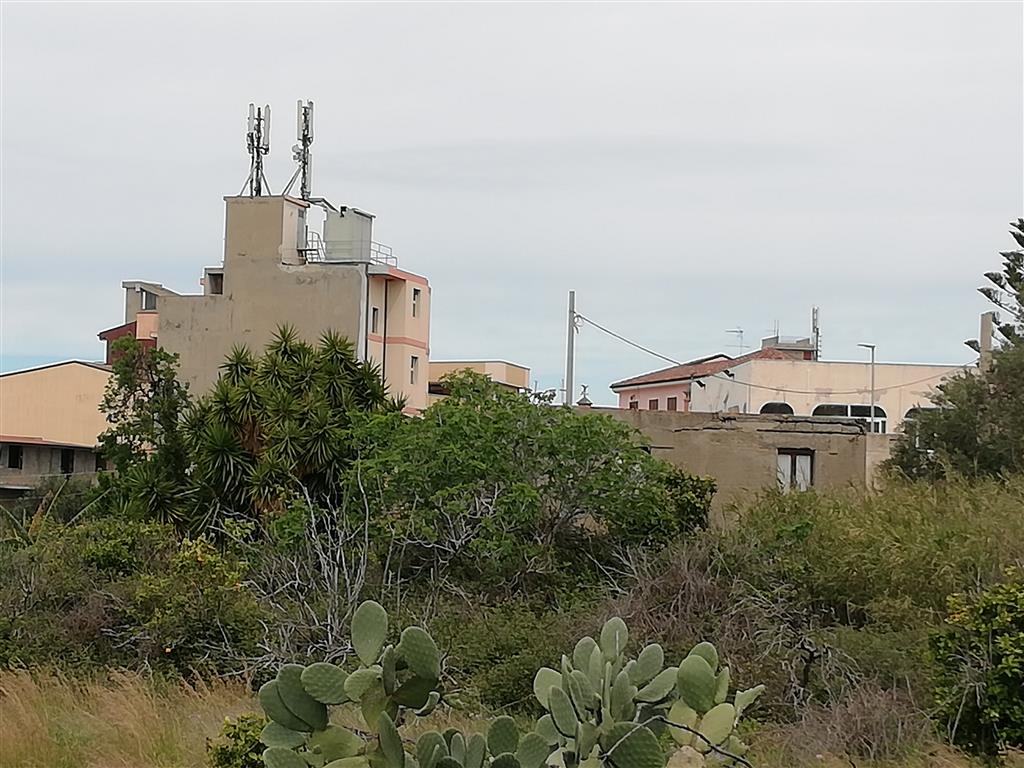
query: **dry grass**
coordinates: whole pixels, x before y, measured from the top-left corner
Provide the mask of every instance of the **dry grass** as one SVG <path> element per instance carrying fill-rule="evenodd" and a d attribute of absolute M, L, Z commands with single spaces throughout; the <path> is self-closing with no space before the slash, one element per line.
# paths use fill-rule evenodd
<path fill-rule="evenodd" d="M 244 687 L 222 683 L 192 686 L 183 683 L 159 685 L 137 676 L 117 673 L 104 680 L 72 681 L 60 676 L 19 671 L 0 673 L 0 768 L 198 768 L 205 765 L 205 741 L 219 732 L 225 717 L 253 710 L 254 702 Z"/>
<path fill-rule="evenodd" d="M 0 671 L 0 768 L 201 768 L 206 765 L 206 740 L 217 735 L 225 719 L 258 708 L 250 693 L 238 684 L 217 683 L 206 685 L 158 684 L 136 675 L 113 674 L 105 679 L 71 680 L 58 675 Z M 897 759 L 874 761 L 861 754 L 852 757 L 841 751 L 855 739 L 839 735 L 836 722 L 810 718 L 806 722 L 750 733 L 754 764 L 763 768 L 978 768 L 982 765 L 915 733 L 914 746 Z M 409 737 L 426 728 L 442 729 L 452 726 L 467 730 L 481 730 L 484 721 L 454 713 L 439 714 L 409 730 Z M 1019 753 L 1008 757 L 1005 768 L 1024 768 L 1024 760 Z M 856 706 L 838 715 L 849 724 Z"/>

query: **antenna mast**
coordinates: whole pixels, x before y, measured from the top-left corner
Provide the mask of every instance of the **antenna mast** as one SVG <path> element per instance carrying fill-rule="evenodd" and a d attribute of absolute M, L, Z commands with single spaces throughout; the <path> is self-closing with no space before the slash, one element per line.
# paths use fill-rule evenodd
<path fill-rule="evenodd" d="M 311 200 L 312 164 L 312 158 L 310 147 L 313 142 L 313 102 L 298 100 L 297 105 L 297 143 L 292 147 L 293 157 L 298 166 L 285 189 L 284 194 L 288 194 L 297 179 L 301 177 L 300 184 L 300 197 L 304 200 Z"/>
<path fill-rule="evenodd" d="M 269 105 L 259 108 L 250 102 L 248 112 L 248 119 L 246 139 L 246 146 L 251 159 L 249 175 L 243 187 L 243 192 L 248 187 L 250 197 L 262 196 L 265 190 L 267 195 L 271 193 L 263 171 L 263 157 L 270 153 L 270 115 L 271 111 Z"/>

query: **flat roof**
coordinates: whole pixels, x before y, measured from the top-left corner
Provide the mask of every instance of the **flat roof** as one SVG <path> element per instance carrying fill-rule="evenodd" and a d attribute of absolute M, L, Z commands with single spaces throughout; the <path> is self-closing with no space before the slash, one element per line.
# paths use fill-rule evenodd
<path fill-rule="evenodd" d="M 441 364 L 448 365 L 455 364 L 494 363 L 506 365 L 524 370 L 530 370 L 528 366 L 524 366 L 510 361 L 499 359 L 459 359 L 437 360 L 432 359 L 427 362 L 430 364 Z"/>

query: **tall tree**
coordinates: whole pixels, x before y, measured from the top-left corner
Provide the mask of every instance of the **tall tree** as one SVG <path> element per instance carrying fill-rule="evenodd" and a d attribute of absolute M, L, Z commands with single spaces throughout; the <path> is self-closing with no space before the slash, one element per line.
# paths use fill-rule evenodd
<path fill-rule="evenodd" d="M 936 409 L 926 410 L 907 422 L 903 434 L 895 443 L 890 467 L 909 478 L 938 478 L 951 472 L 969 476 L 992 475 L 1024 471 L 1024 218 L 1012 223 L 1010 233 L 1019 247 L 1002 253 L 1003 271 L 984 274 L 990 284 L 978 289 L 1003 313 L 995 326 L 1002 342 L 992 355 L 991 365 L 987 370 L 964 372 L 943 382 L 932 396 Z"/>

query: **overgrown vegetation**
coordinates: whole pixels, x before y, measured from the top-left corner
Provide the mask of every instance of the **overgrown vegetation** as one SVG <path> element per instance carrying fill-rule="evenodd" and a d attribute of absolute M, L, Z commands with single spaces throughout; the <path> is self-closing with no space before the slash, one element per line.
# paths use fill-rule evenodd
<path fill-rule="evenodd" d="M 0 763 L 15 765 L 199 765 L 204 751 L 214 768 L 253 768 L 269 747 L 271 768 L 328 764 L 327 751 L 351 768 L 484 768 L 534 768 L 554 749 L 567 767 L 659 768 L 671 754 L 673 768 L 717 760 L 769 766 L 970 765 L 959 749 L 1011 763 L 1024 739 L 1024 475 L 1024 404 L 1020 305 L 1024 251 L 1008 251 L 987 295 L 1014 317 L 999 323 L 1002 343 L 987 371 L 951 379 L 936 396 L 941 407 L 914 420 L 894 455 L 892 478 L 873 492 L 764 493 L 741 504 L 728 531 L 706 527 L 714 485 L 651 458 L 638 435 L 608 417 L 566 409 L 465 373 L 446 381 L 450 396 L 413 418 L 388 398 L 374 369 L 356 361 L 347 342 L 329 334 L 310 346 L 285 328 L 260 356 L 236 349 L 212 392 L 193 401 L 173 380 L 173 358 L 123 344 L 111 393 L 108 453 L 118 469 L 96 489 L 56 483 L 5 509 L 0 532 L 0 664 L 12 670 L 0 675 Z M 370 598 L 399 622 L 430 629 L 365 635 L 357 608 Z M 720 688 L 754 689 L 766 688 L 736 731 L 737 697 L 719 700 Z M 268 683 L 285 691 L 261 699 L 276 727 L 267 732 L 248 692 Z M 202 721 L 202 741 L 183 731 L 188 700 Z M 127 710 L 164 712 L 144 735 Z M 401 758 L 390 730 L 397 727 L 419 746 Z M 727 703 L 728 733 L 703 721 Z M 127 724 L 124 740 L 96 719 L 116 716 Z M 651 678 L 636 671 L 660 652 L 664 651 Z M 328 725 L 323 706 L 351 703 Z M 199 699 L 208 695 L 220 703 L 215 720 Z M 703 658 L 698 684 L 681 678 Z M 717 751 L 681 726 L 708 732 Z M 621 642 L 618 615 L 631 626 L 629 643 Z M 476 737 L 495 718 L 498 731 Z M 1013 235 L 1024 247 L 1024 220 Z M 421 724 L 399 712 L 421 711 Z"/>

